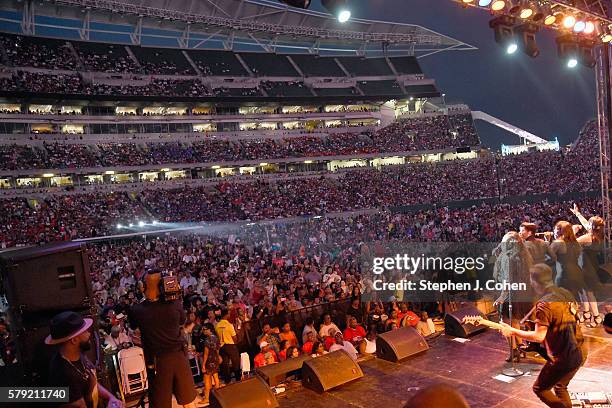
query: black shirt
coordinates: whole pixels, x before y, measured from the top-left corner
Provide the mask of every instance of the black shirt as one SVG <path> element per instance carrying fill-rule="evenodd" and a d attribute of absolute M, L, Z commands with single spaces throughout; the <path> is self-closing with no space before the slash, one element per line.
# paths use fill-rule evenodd
<path fill-rule="evenodd" d="M 88 408 L 93 407 L 92 393 L 97 385 L 97 380 L 94 374 L 95 370 L 92 363 L 82 354 L 81 359 L 77 361 L 69 362 L 58 352 L 52 358 L 49 369 L 49 385 L 59 387 L 69 387 L 69 404 L 83 398 Z"/>
<path fill-rule="evenodd" d="M 571 309 L 571 306 L 574 299 L 570 292 L 564 289 L 552 286 L 549 290 L 538 302 L 536 306 L 536 323 L 540 325 L 548 328 L 544 343 L 546 347 L 548 354 L 553 362 L 562 362 L 569 365 L 578 365 L 583 361 L 582 346 L 584 340 L 581 332 L 576 322 L 575 316 Z"/>
<path fill-rule="evenodd" d="M 187 317 L 182 307 L 181 301 L 178 300 L 173 302 L 167 302 L 157 301 L 155 302 L 145 301 L 132 307 L 129 312 L 129 320 L 131 329 L 140 328 L 144 352 L 148 360 L 154 357 L 165 353 L 179 351 L 183 349 L 184 343 L 184 338 L 181 334 L 181 326 Z"/>

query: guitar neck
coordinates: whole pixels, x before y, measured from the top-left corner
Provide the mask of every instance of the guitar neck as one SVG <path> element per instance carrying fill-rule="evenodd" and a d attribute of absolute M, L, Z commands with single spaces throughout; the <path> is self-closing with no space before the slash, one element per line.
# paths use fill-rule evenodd
<path fill-rule="evenodd" d="M 480 325 L 484 325 L 497 330 L 500 330 L 502 326 L 498 323 L 489 320 L 483 319 L 482 318 L 479 322 Z"/>

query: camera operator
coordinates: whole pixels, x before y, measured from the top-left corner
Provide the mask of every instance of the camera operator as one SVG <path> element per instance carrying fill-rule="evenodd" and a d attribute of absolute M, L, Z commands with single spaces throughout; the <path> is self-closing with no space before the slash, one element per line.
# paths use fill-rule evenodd
<path fill-rule="evenodd" d="M 143 347 L 150 380 L 149 404 L 153 408 L 164 408 L 172 406 L 172 395 L 174 394 L 179 405 L 190 408 L 195 406 L 196 392 L 191 370 L 186 353 L 186 347 L 181 331 L 181 326 L 186 317 L 180 300 L 169 301 L 163 300 L 161 291 L 162 277 L 160 272 L 148 272 L 144 278 L 144 285 L 145 301 L 132 307 L 129 313 L 129 321 L 132 329 L 140 328 Z"/>

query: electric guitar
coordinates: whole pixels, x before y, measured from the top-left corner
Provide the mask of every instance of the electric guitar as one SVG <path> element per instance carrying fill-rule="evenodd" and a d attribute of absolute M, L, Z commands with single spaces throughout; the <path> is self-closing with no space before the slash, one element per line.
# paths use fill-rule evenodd
<path fill-rule="evenodd" d="M 501 330 L 502 326 L 501 324 L 491 321 L 486 319 L 481 316 L 475 315 L 467 315 L 462 319 L 462 323 L 466 324 L 479 325 L 484 325 L 488 327 L 492 328 L 496 330 Z M 530 342 L 530 349 L 527 351 L 535 351 L 546 360 L 550 361 L 549 357 L 545 348 L 540 343 L 536 343 Z"/>

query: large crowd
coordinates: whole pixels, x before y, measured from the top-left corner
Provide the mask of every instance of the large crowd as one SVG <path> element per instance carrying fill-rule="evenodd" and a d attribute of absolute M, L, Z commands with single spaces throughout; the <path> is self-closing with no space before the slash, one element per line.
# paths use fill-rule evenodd
<path fill-rule="evenodd" d="M 375 132 L 353 133 L 333 133 L 323 136 L 311 136 L 285 137 L 281 139 L 240 139 L 225 141 L 209 138 L 193 142 L 154 143 L 150 142 L 142 145 L 124 143 L 116 144 L 108 143 L 81 145 L 54 143 L 52 153 L 47 144 L 41 149 L 29 148 L 15 144 L 9 145 L 0 145 L 0 149 L 13 159 L 0 162 L 0 169 L 7 170 L 38 168 L 41 162 L 43 168 L 88 167 L 111 166 L 115 164 L 134 165 L 217 162 L 228 161 L 277 159 L 283 158 L 331 156 L 389 152 L 418 151 L 464 146 L 477 146 L 479 142 L 470 118 L 470 126 L 463 126 L 468 138 L 458 139 L 450 138 L 442 139 L 437 125 L 432 127 L 430 133 L 422 130 L 432 124 L 430 118 L 401 121 Z M 450 134 L 449 117 L 441 116 L 436 119 L 436 123 L 444 124 L 447 133 Z M 55 154 L 59 156 L 70 157 L 70 164 L 52 159 Z M 430 137 L 439 140 L 434 144 L 429 143 Z M 34 162 L 28 159 L 33 155 L 38 156 Z M 83 154 L 74 154 L 77 149 Z M 465 120 L 462 118 L 453 118 L 452 120 Z M 395 140 L 391 145 L 388 139 Z"/>

